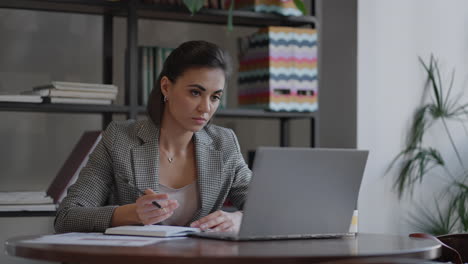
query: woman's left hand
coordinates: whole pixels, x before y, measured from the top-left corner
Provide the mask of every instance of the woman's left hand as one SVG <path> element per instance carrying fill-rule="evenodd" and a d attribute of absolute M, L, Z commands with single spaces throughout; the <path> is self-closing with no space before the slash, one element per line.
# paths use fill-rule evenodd
<path fill-rule="evenodd" d="M 242 217 L 243 213 L 240 211 L 230 213 L 219 210 L 206 216 L 192 223 L 190 226 L 199 228 L 204 231 L 210 229 L 214 231 L 231 232 L 238 232 L 239 230 Z"/>

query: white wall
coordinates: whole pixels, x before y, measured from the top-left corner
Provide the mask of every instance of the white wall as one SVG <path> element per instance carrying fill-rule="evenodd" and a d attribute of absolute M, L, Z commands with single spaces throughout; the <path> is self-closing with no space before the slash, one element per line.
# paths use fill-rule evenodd
<path fill-rule="evenodd" d="M 371 154 L 361 190 L 359 209 L 360 231 L 384 233 L 407 233 L 415 230 L 408 223 L 408 213 L 416 203 L 424 202 L 429 205 L 433 200 L 428 199 L 440 185 L 440 181 L 436 179 L 425 181 L 412 198 L 408 197 L 399 201 L 395 192 L 391 188 L 396 175 L 395 169 L 385 176 L 385 171 L 392 160 L 403 147 L 406 134 L 414 111 L 421 103 L 426 75 L 418 61 L 418 55 L 427 61 L 431 53 L 439 58 L 442 71 L 448 76 L 452 69 L 456 67 L 456 73 L 454 89 L 466 88 L 468 72 L 468 0 L 398 0 L 390 1 L 358 0 L 358 93 L 357 136 L 358 148 L 369 149 Z M 436 142 L 450 163 L 455 161 L 444 134 L 439 127 L 432 130 L 426 142 Z M 466 135 L 455 133 L 460 150 L 466 149 L 467 143 Z M 466 95 L 462 101 L 468 101 Z"/>

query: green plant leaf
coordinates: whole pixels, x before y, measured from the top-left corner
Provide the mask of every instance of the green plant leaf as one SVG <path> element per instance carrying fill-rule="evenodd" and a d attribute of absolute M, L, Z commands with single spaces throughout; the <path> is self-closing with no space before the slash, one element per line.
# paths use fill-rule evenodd
<path fill-rule="evenodd" d="M 454 108 L 453 111 L 454 116 L 458 117 L 462 115 L 467 116 L 468 116 L 468 104 L 460 105 L 458 105 L 459 99 L 461 98 L 458 98 L 452 102 L 453 106 L 452 107 Z"/>
<path fill-rule="evenodd" d="M 183 0 L 183 2 L 188 9 L 191 13 L 191 15 L 193 15 L 197 12 L 202 8 L 204 4 L 204 0 Z"/>
<path fill-rule="evenodd" d="M 456 198 L 455 200 L 455 204 L 457 211 L 462 230 L 460 231 L 467 232 L 468 230 L 468 217 L 467 204 L 468 194 L 465 190 L 465 192 L 461 192 Z"/>
<path fill-rule="evenodd" d="M 459 230 L 460 228 L 459 232 L 464 232 L 468 231 L 468 212 L 467 208 L 468 204 L 468 186 L 465 185 L 461 183 L 459 183 L 459 187 L 450 203 L 450 206 L 453 207 L 457 214 L 460 225 Z"/>
<path fill-rule="evenodd" d="M 451 103 L 451 101 L 447 99 L 451 92 L 453 86 L 454 78 L 454 71 L 452 71 L 452 74 L 448 92 L 447 93 L 447 98 L 444 96 L 442 83 L 442 79 L 440 71 L 437 60 L 431 54 L 429 65 L 426 65 L 423 60 L 419 58 L 428 75 L 429 80 L 432 85 L 432 89 L 436 102 L 428 108 L 431 110 L 429 111 L 434 119 L 438 119 L 441 118 L 447 135 L 453 149 L 456 155 L 458 161 L 463 170 L 466 170 L 459 152 L 454 141 L 450 131 L 448 128 L 445 118 L 451 118 L 455 116 L 454 108 L 458 101 L 455 98 L 455 103 Z"/>
<path fill-rule="evenodd" d="M 463 171 L 466 171 L 466 169 L 463 163 L 463 161 L 459 152 L 457 148 L 454 140 L 451 134 L 447 124 L 445 118 L 441 118 L 442 122 L 444 126 L 444 128 L 449 139 L 452 147 L 460 164 L 461 168 L 462 166 Z"/>
<path fill-rule="evenodd" d="M 429 171 L 435 167 L 441 166 L 444 167 L 445 163 L 439 151 L 433 148 L 426 148 L 418 147 L 409 150 L 405 153 L 399 153 L 404 156 L 402 163 L 403 163 L 396 180 L 394 184 L 394 188 L 397 189 L 400 198 L 401 198 L 405 190 L 409 190 L 411 194 L 414 186 L 417 181 L 421 182 L 428 171 Z"/>
<path fill-rule="evenodd" d="M 453 86 L 455 74 L 455 70 L 453 70 L 451 76 L 451 78 L 448 91 L 446 97 L 448 100 L 450 97 Z M 448 106 L 444 106 L 448 109 L 452 108 L 451 107 L 447 105 Z M 457 98 L 460 99 L 460 97 Z M 456 101 L 458 101 L 457 99 Z"/>
<path fill-rule="evenodd" d="M 468 192 L 468 186 L 462 183 L 458 182 L 454 182 L 455 185 L 461 189 L 466 192 Z"/>
<path fill-rule="evenodd" d="M 427 74 L 428 74 L 428 80 L 430 83 L 436 100 L 436 104 L 439 108 L 442 104 L 441 99 L 441 97 L 439 93 L 439 87 L 435 76 L 436 76 L 435 72 L 438 68 L 437 66 L 437 62 L 431 54 L 429 65 L 428 65 L 423 61 L 421 57 L 419 57 L 419 60 L 425 69 Z"/>
<path fill-rule="evenodd" d="M 416 110 L 414 117 L 407 143 L 408 146 L 407 149 L 412 149 L 417 148 L 417 146 L 421 144 L 423 137 L 427 127 L 426 114 L 430 108 L 432 106 L 430 105 L 426 105 Z"/>
<path fill-rule="evenodd" d="M 297 8 L 301 11 L 303 15 L 306 15 L 307 13 L 304 3 L 302 0 L 294 0 L 294 2 Z"/>
<path fill-rule="evenodd" d="M 452 233 L 455 229 L 457 219 L 455 213 L 455 209 L 452 205 L 442 210 L 437 199 L 434 198 L 435 212 L 427 207 L 423 205 L 418 205 L 413 213 L 409 213 L 410 223 L 419 231 L 437 236 Z"/>

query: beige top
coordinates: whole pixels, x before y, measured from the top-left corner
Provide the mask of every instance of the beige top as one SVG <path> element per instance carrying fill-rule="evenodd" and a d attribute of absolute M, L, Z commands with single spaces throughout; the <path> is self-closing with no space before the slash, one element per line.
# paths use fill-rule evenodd
<path fill-rule="evenodd" d="M 175 210 L 173 215 L 161 223 L 164 225 L 185 226 L 190 224 L 189 222 L 193 217 L 200 207 L 200 197 L 198 189 L 198 185 L 195 182 L 178 189 L 174 189 L 161 184 L 160 185 L 159 193 L 167 193 L 169 198 L 170 199 L 177 200 L 180 206 Z"/>

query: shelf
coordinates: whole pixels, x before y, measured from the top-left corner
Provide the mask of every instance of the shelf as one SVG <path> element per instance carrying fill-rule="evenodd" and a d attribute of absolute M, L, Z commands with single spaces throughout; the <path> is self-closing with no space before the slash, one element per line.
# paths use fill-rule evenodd
<path fill-rule="evenodd" d="M 222 117 L 245 118 L 271 118 L 275 119 L 282 118 L 291 119 L 314 118 L 316 113 L 312 112 L 277 112 L 261 110 L 253 109 L 242 109 L 220 109 L 216 111 L 215 117 Z"/>
<path fill-rule="evenodd" d="M 104 105 L 70 104 L 64 104 L 28 103 L 6 102 L 0 102 L 0 111 L 9 111 L 32 112 L 44 112 L 67 113 L 121 113 L 126 114 L 129 110 L 129 106 L 109 105 Z"/>
<path fill-rule="evenodd" d="M 107 14 L 111 14 L 115 16 L 127 16 L 127 1 L 85 0 L 0 0 L 0 8 L 7 8 L 24 9 L 45 11 L 66 12 L 101 15 Z M 160 5 L 144 4 L 142 3 L 138 5 L 137 12 L 138 18 L 156 19 L 163 20 L 226 25 L 227 21 L 228 11 L 217 9 L 202 9 L 192 16 L 188 10 L 184 7 L 169 5 Z M 299 26 L 315 24 L 317 19 L 312 16 L 288 17 L 267 13 L 260 13 L 249 11 L 241 11 L 235 10 L 233 13 L 233 24 L 239 26 L 250 26 L 254 27 L 269 26 Z"/>
<path fill-rule="evenodd" d="M 125 13 L 126 4 L 122 2 L 101 0 L 0 0 L 0 8 L 8 8 L 23 9 L 45 11 L 67 12 L 89 14 L 101 15 L 105 14 L 124 15 Z"/>
<path fill-rule="evenodd" d="M 280 146 L 284 147 L 289 146 L 289 121 L 293 119 L 308 119 L 310 122 L 311 135 L 310 138 L 310 147 L 315 147 L 315 125 L 317 116 L 317 112 L 275 112 L 256 109 L 246 109 L 239 108 L 235 109 L 219 109 L 215 114 L 214 118 L 241 118 L 252 119 L 256 118 L 267 119 L 274 119 L 279 120 L 280 128 Z M 138 113 L 142 114 L 146 112 L 146 106 L 138 106 Z"/>
<path fill-rule="evenodd" d="M 42 216 L 49 217 L 53 217 L 56 215 L 56 211 L 3 211 L 1 212 L 0 213 L 0 217 L 44 217 Z"/>
<path fill-rule="evenodd" d="M 125 114 L 129 118 L 136 118 L 138 114 L 146 114 L 146 106 L 136 106 L 137 102 L 138 67 L 137 63 L 138 53 L 138 19 L 149 19 L 210 24 L 226 26 L 229 11 L 217 9 L 202 9 L 192 16 L 184 6 L 153 4 L 146 4 L 139 0 L 0 0 L 0 8 L 7 8 L 59 12 L 65 12 L 98 15 L 104 15 L 103 23 L 104 33 L 103 45 L 105 82 L 112 82 L 113 20 L 113 16 L 127 17 L 127 46 L 129 61 L 125 71 L 127 77 L 126 84 L 126 101 L 130 104 L 125 106 L 107 105 L 36 104 L 30 103 L 14 103 L 10 102 L 0 103 L 0 111 L 48 112 L 63 113 L 90 113 L 103 114 L 103 129 L 111 122 L 113 113 Z M 221 118 L 248 118 L 275 119 L 279 120 L 280 130 L 281 146 L 288 146 L 289 123 L 290 119 L 309 119 L 311 128 L 311 147 L 315 146 L 315 125 L 317 117 L 317 112 L 274 112 L 251 109 L 219 109 L 214 117 Z M 308 26 L 314 27 L 318 21 L 315 16 L 287 17 L 275 14 L 236 10 L 232 12 L 234 26 L 262 27 L 267 26 L 289 26 L 293 27 Z"/>
<path fill-rule="evenodd" d="M 238 108 L 236 109 L 218 109 L 214 117 L 229 118 L 261 118 L 282 119 L 280 118 L 289 119 L 301 119 L 316 118 L 316 112 L 277 112 L 269 111 L 254 109 L 246 109 Z M 146 106 L 139 106 L 137 111 L 141 114 L 146 113 Z"/>
<path fill-rule="evenodd" d="M 41 104 L 33 103 L 0 102 L 0 111 L 38 112 L 72 113 L 120 113 L 125 114 L 129 112 L 130 107 L 126 106 L 112 105 L 63 104 L 49 104 L 43 103 Z M 242 109 L 218 109 L 214 117 L 252 118 L 271 118 L 275 119 L 280 118 L 294 119 L 309 118 L 315 118 L 315 112 L 276 112 L 253 109 Z M 146 113 L 146 106 L 139 106 L 137 111 L 141 114 Z"/>
<path fill-rule="evenodd" d="M 228 11 L 219 9 L 202 9 L 193 16 L 189 13 L 185 7 L 172 6 L 168 5 L 159 5 L 141 4 L 138 9 L 137 13 L 139 18 L 159 19 L 161 20 L 180 21 L 196 23 L 202 23 L 227 25 Z M 249 26 L 253 27 L 270 26 L 299 26 L 315 24 L 316 20 L 315 17 L 310 16 L 290 17 L 267 13 L 260 13 L 256 12 L 235 10 L 233 13 L 233 22 L 234 26 Z"/>

